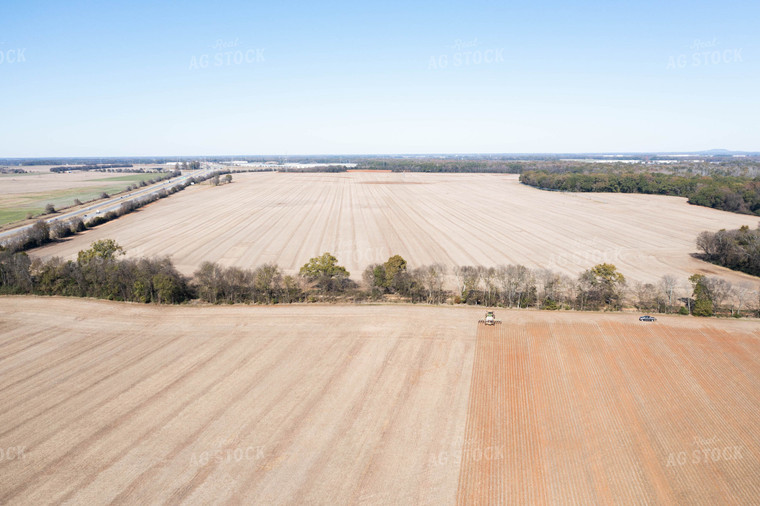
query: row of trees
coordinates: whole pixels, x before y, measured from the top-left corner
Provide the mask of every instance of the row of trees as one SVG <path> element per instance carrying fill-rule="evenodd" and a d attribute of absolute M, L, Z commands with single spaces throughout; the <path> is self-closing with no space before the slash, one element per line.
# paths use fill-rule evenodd
<path fill-rule="evenodd" d="M 50 172 L 57 173 L 79 171 L 103 171 L 104 169 L 123 168 L 130 168 L 134 165 L 126 163 L 128 164 L 96 164 L 76 165 L 56 166 L 49 168 Z"/>
<path fill-rule="evenodd" d="M 714 233 L 705 231 L 699 234 L 697 241 L 697 245 L 704 260 L 735 270 L 742 271 L 755 276 L 760 276 L 760 223 L 757 229 L 752 230 L 747 226 L 743 226 L 739 229 L 731 230 L 723 229 Z"/>
<path fill-rule="evenodd" d="M 421 158 L 385 158 L 381 159 L 368 159 L 360 160 L 357 165 L 357 169 L 391 170 L 395 172 L 402 172 L 406 171 L 417 172 L 444 173 L 453 172 L 480 173 L 520 173 L 523 169 L 523 164 L 517 161 L 511 160 L 465 159 Z"/>
<path fill-rule="evenodd" d="M 175 170 L 179 171 L 182 170 L 198 170 L 202 167 L 200 161 L 182 161 L 181 163 L 179 162 L 175 163 Z"/>
<path fill-rule="evenodd" d="M 391 293 L 414 302 L 440 303 L 446 302 L 522 308 L 593 310 L 618 310 L 624 307 L 634 307 L 642 311 L 662 313 L 678 312 L 706 316 L 718 313 L 736 315 L 749 308 L 760 311 L 760 293 L 748 284 L 734 286 L 725 279 L 695 275 L 687 280 L 681 280 L 671 275 L 664 276 L 656 283 L 628 282 L 613 264 L 599 264 L 573 277 L 546 269 L 530 269 L 521 265 L 510 265 L 494 267 L 463 266 L 454 268 L 452 273 L 457 287 L 452 293 L 444 288 L 448 272 L 444 265 L 431 265 L 408 270 L 406 260 L 395 254 L 386 263 L 368 266 L 363 275 L 363 280 L 368 290 L 367 296 L 378 299 Z"/>
<path fill-rule="evenodd" d="M 194 297 L 187 279 L 178 272 L 168 258 L 131 260 L 120 258 L 125 251 L 111 239 L 94 242 L 89 249 L 80 251 L 76 260 L 65 261 L 56 257 L 46 261 L 36 260 L 32 262 L 25 252 L 0 251 L 0 293 L 55 295 L 100 298 L 125 301 L 165 303 L 179 303 Z"/>
<path fill-rule="evenodd" d="M 284 275 L 279 267 L 273 264 L 266 264 L 252 270 L 233 267 L 224 267 L 212 262 L 204 262 L 194 274 L 193 281 L 193 286 L 196 296 L 201 300 L 215 304 L 222 303 L 284 303 L 299 302 L 305 300 L 306 294 L 302 280 L 296 277 Z"/>
<path fill-rule="evenodd" d="M 348 290 L 355 290 L 357 285 L 349 279 L 349 272 L 337 264 L 337 259 L 328 253 L 312 259 L 303 266 L 298 276 L 285 275 L 277 265 L 265 264 L 253 270 L 222 266 L 205 261 L 189 280 L 178 272 L 169 258 L 151 259 L 124 259 L 125 250 L 110 238 L 92 243 L 90 248 L 79 252 L 76 261 L 68 261 L 55 257 L 47 261 L 36 259 L 33 263 L 26 253 L 0 248 L 0 294 L 32 294 L 103 298 L 112 300 L 163 303 L 178 303 L 197 298 L 212 303 L 285 303 L 322 300 L 345 295 Z"/>
<path fill-rule="evenodd" d="M 162 172 L 157 177 L 146 180 L 141 180 L 140 182 L 133 185 L 128 185 L 124 191 L 127 192 L 143 187 L 154 184 L 158 182 L 182 175 L 180 172 Z M 52 203 L 47 203 L 44 209 L 43 215 L 55 214 L 57 211 L 55 207 Z M 98 198 L 103 199 L 111 198 L 109 194 L 103 191 Z M 72 202 L 76 206 L 82 205 L 82 202 L 77 198 Z M 35 216 L 28 212 L 27 219 L 31 219 Z"/>
<path fill-rule="evenodd" d="M 760 177 L 716 176 L 687 176 L 663 173 L 641 172 L 637 173 L 631 172 L 618 173 L 608 172 L 581 173 L 575 172 L 555 172 L 540 170 L 523 172 L 519 177 L 522 183 L 543 189 L 579 192 L 608 192 L 656 194 L 688 197 L 689 203 L 744 214 L 760 214 Z"/>
<path fill-rule="evenodd" d="M 386 169 L 396 171 L 429 172 L 452 172 L 521 173 L 529 171 L 541 171 L 553 173 L 606 174 L 641 173 L 660 173 L 711 176 L 734 176 L 755 177 L 760 175 L 760 159 L 747 157 L 741 158 L 715 156 L 704 159 L 693 158 L 674 160 L 674 158 L 642 155 L 638 156 L 632 155 L 624 162 L 607 158 L 604 162 L 585 159 L 571 159 L 561 155 L 459 155 L 444 157 L 417 156 L 413 157 L 354 157 L 359 169 Z"/>
<path fill-rule="evenodd" d="M 350 280 L 350 274 L 330 252 L 311 259 L 300 270 L 298 275 L 285 275 L 277 265 L 266 264 L 253 269 L 225 267 L 209 262 L 203 263 L 190 279 L 180 275 L 169 259 L 123 259 L 124 250 L 112 240 L 101 240 L 79 254 L 75 262 L 58 259 L 31 262 L 25 252 L 0 251 L 0 293 L 81 296 L 140 302 L 175 303 L 196 299 L 212 303 L 258 303 L 267 304 L 327 300 L 355 301 L 362 300 L 401 300 L 439 304 L 444 302 L 520 308 L 594 310 L 615 310 L 632 306 L 647 312 L 677 312 L 702 316 L 717 314 L 738 315 L 747 310 L 760 311 L 759 293 L 749 285 L 735 286 L 724 280 L 695 274 L 687 281 L 664 275 L 657 283 L 629 283 L 613 264 L 599 264 L 574 277 L 543 269 L 530 269 L 520 264 L 486 268 L 471 266 L 456 267 L 450 274 L 446 267 L 438 264 L 409 269 L 406 261 L 399 255 L 392 256 L 385 263 L 368 266 L 362 276 L 364 287 Z M 452 291 L 445 289 L 452 276 L 457 287 Z"/>
<path fill-rule="evenodd" d="M 193 284 L 199 299 L 212 303 L 235 303 L 240 302 L 271 303 L 328 300 L 339 296 L 343 297 L 349 292 L 357 296 L 355 283 L 350 280 L 350 274 L 344 267 L 339 265 L 337 259 L 328 252 L 320 256 L 312 258 L 300 269 L 298 276 L 284 275 L 281 269 L 275 264 L 265 264 L 252 270 L 233 267 L 225 267 L 205 261 L 193 275 Z"/>
<path fill-rule="evenodd" d="M 212 177 L 210 181 L 212 185 L 213 186 L 217 186 L 221 184 L 228 184 L 232 182 L 232 175 L 228 173 L 223 178 L 218 174 L 217 174 Z"/>
<path fill-rule="evenodd" d="M 435 264 L 421 267 L 411 270 L 407 270 L 407 262 L 400 255 L 394 255 L 382 264 L 374 264 L 367 267 L 363 274 L 363 280 L 369 291 L 369 296 L 376 299 L 381 297 L 385 294 L 396 294 L 400 296 L 409 298 L 412 302 L 425 302 L 435 304 L 445 301 L 448 295 L 444 288 L 445 278 L 447 271 L 445 265 Z"/>
<path fill-rule="evenodd" d="M 143 187 L 154 184 L 161 181 L 170 179 L 181 176 L 181 171 L 172 171 L 170 172 L 163 172 L 159 173 L 156 177 L 147 180 L 142 180 L 137 183 L 133 185 L 128 185 L 125 190 L 127 192 Z"/>
<path fill-rule="evenodd" d="M 190 185 L 211 178 L 219 178 L 220 174 L 226 174 L 226 172 L 212 172 L 204 177 L 190 178 L 181 183 L 148 195 L 122 203 L 116 210 L 94 216 L 85 221 L 81 218 L 75 217 L 68 220 L 57 220 L 53 221 L 39 220 L 26 230 L 14 236 L 4 245 L 4 249 L 14 252 L 25 251 L 74 234 L 107 222 L 132 212 L 148 204 L 180 191 Z"/>
<path fill-rule="evenodd" d="M 370 265 L 364 272 L 363 279 L 370 291 L 371 296 L 377 298 L 387 293 L 396 294 L 416 302 L 440 303 L 447 300 L 457 303 L 524 308 L 535 307 L 546 309 L 574 308 L 579 310 L 606 308 L 617 309 L 621 307 L 625 278 L 610 264 L 600 264 L 586 271 L 577 279 L 548 270 L 533 270 L 521 265 L 511 265 L 487 268 L 472 266 L 455 267 L 452 274 L 456 280 L 457 289 L 452 293 L 445 289 L 447 270 L 445 266 L 436 264 L 408 270 L 406 261 L 396 254 L 383 264 Z"/>

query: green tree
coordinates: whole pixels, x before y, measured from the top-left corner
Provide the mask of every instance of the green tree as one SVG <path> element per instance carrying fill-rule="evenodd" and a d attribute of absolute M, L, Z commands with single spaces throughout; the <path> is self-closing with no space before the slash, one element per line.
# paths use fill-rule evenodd
<path fill-rule="evenodd" d="M 160 273 L 153 276 L 152 282 L 156 295 L 156 302 L 160 303 L 174 303 L 182 299 L 183 288 L 176 278 L 164 273 Z"/>
<path fill-rule="evenodd" d="M 613 264 L 602 263 L 595 266 L 588 270 L 586 278 L 590 285 L 591 289 L 589 294 L 590 302 L 595 301 L 612 308 L 619 309 L 621 302 L 622 289 L 626 282 L 625 278 L 622 273 L 618 272 Z"/>
<path fill-rule="evenodd" d="M 124 250 L 112 239 L 103 239 L 92 243 L 88 250 L 83 250 L 78 253 L 77 261 L 81 274 L 80 280 L 82 291 L 88 296 L 118 300 L 123 300 L 125 295 L 121 281 L 119 277 L 120 267 L 116 257 L 124 254 Z"/>
<path fill-rule="evenodd" d="M 151 284 L 142 279 L 137 279 L 139 280 L 134 281 L 132 289 L 134 300 L 138 302 L 147 303 L 151 301 L 152 295 L 152 290 Z"/>
<path fill-rule="evenodd" d="M 713 316 L 713 301 L 709 289 L 706 276 L 699 274 L 694 274 L 688 279 L 692 283 L 694 302 L 692 312 L 693 316 Z"/>
<path fill-rule="evenodd" d="M 94 259 L 111 260 L 116 258 L 117 256 L 125 254 L 125 250 L 112 239 L 104 239 L 93 242 L 88 250 L 83 250 L 78 253 L 77 261 L 81 264 L 85 264 Z"/>
<path fill-rule="evenodd" d="M 407 268 L 407 262 L 399 255 L 393 255 L 383 265 L 384 276 L 383 285 L 386 288 L 392 291 L 398 292 L 403 291 L 404 280 Z"/>
<path fill-rule="evenodd" d="M 337 258 L 327 252 L 320 256 L 311 258 L 308 263 L 301 267 L 299 274 L 308 280 L 315 283 L 323 291 L 331 292 L 343 290 L 346 286 L 350 274 L 344 267 L 337 264 Z"/>

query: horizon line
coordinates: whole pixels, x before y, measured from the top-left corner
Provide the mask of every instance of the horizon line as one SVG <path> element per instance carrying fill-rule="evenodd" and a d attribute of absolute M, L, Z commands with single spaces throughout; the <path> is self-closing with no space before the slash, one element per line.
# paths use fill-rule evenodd
<path fill-rule="evenodd" d="M 468 156 L 548 156 L 613 155 L 627 155 L 634 156 L 657 155 L 700 155 L 729 154 L 760 155 L 760 151 L 744 150 L 710 149 L 695 151 L 589 151 L 567 152 L 461 152 L 373 153 L 322 153 L 278 154 L 274 153 L 256 154 L 181 154 L 161 155 L 157 154 L 143 155 L 74 155 L 0 156 L 0 160 L 19 160 L 54 159 L 99 159 L 122 158 L 215 158 L 276 157 L 280 158 L 321 157 L 389 157 L 430 156 L 445 157 Z"/>

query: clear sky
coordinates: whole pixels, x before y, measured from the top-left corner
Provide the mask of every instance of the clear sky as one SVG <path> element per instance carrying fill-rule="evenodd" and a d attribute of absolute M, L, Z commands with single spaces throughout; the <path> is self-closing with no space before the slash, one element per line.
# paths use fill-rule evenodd
<path fill-rule="evenodd" d="M 101 1 L 44 2 L 4 0 L 0 9 L 0 157 L 256 154 L 385 153 L 487 153 L 642 151 L 678 151 L 712 149 L 759 150 L 760 76 L 760 2 L 629 1 L 591 2 L 517 2 L 511 1 L 363 2 Z"/>

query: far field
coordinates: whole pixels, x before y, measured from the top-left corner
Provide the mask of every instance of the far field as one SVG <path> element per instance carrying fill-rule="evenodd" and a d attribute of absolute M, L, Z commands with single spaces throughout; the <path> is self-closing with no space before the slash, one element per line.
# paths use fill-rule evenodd
<path fill-rule="evenodd" d="M 23 174 L 0 174 L 0 226 L 25 219 L 29 213 L 36 215 L 41 214 L 48 203 L 54 204 L 56 209 L 73 205 L 75 198 L 83 202 L 98 198 L 104 192 L 111 194 L 123 191 L 127 186 L 158 177 L 156 173 L 116 173 L 77 171 L 72 173 L 51 173 L 48 166 L 22 167 L 31 172 Z"/>
<path fill-rule="evenodd" d="M 495 265 L 513 263 L 556 270 L 573 276 L 600 262 L 614 263 L 629 279 L 652 282 L 669 273 L 683 280 L 695 272 L 721 276 L 738 283 L 757 279 L 693 259 L 697 233 L 747 225 L 754 228 L 759 219 L 687 204 L 685 198 L 628 194 L 587 194 L 548 192 L 519 184 L 515 175 L 387 173 L 311 174 L 260 173 L 235 175 L 232 185 L 199 188 L 181 193 L 72 239 L 37 250 L 34 255 L 74 257 L 96 239 L 114 238 L 133 256 L 171 256 L 180 270 L 189 275 L 205 260 L 249 268 L 271 261 L 294 273 L 310 258 L 326 251 L 334 253 L 357 280 L 367 265 L 384 261 L 393 254 L 401 254 L 413 267 L 436 262 L 448 265 Z"/>
<path fill-rule="evenodd" d="M 651 324 L 637 322 L 636 315 L 560 312 L 498 311 L 503 324 L 487 328 L 477 323 L 482 310 L 469 307 L 389 306 L 153 306 L 63 298 L 0 297 L 0 449 L 23 447 L 22 457 L 0 461 L 0 504 L 132 504 L 236 502 L 242 504 L 448 504 L 494 503 L 663 504 L 752 504 L 760 495 L 760 326 L 757 322 L 666 316 Z"/>

